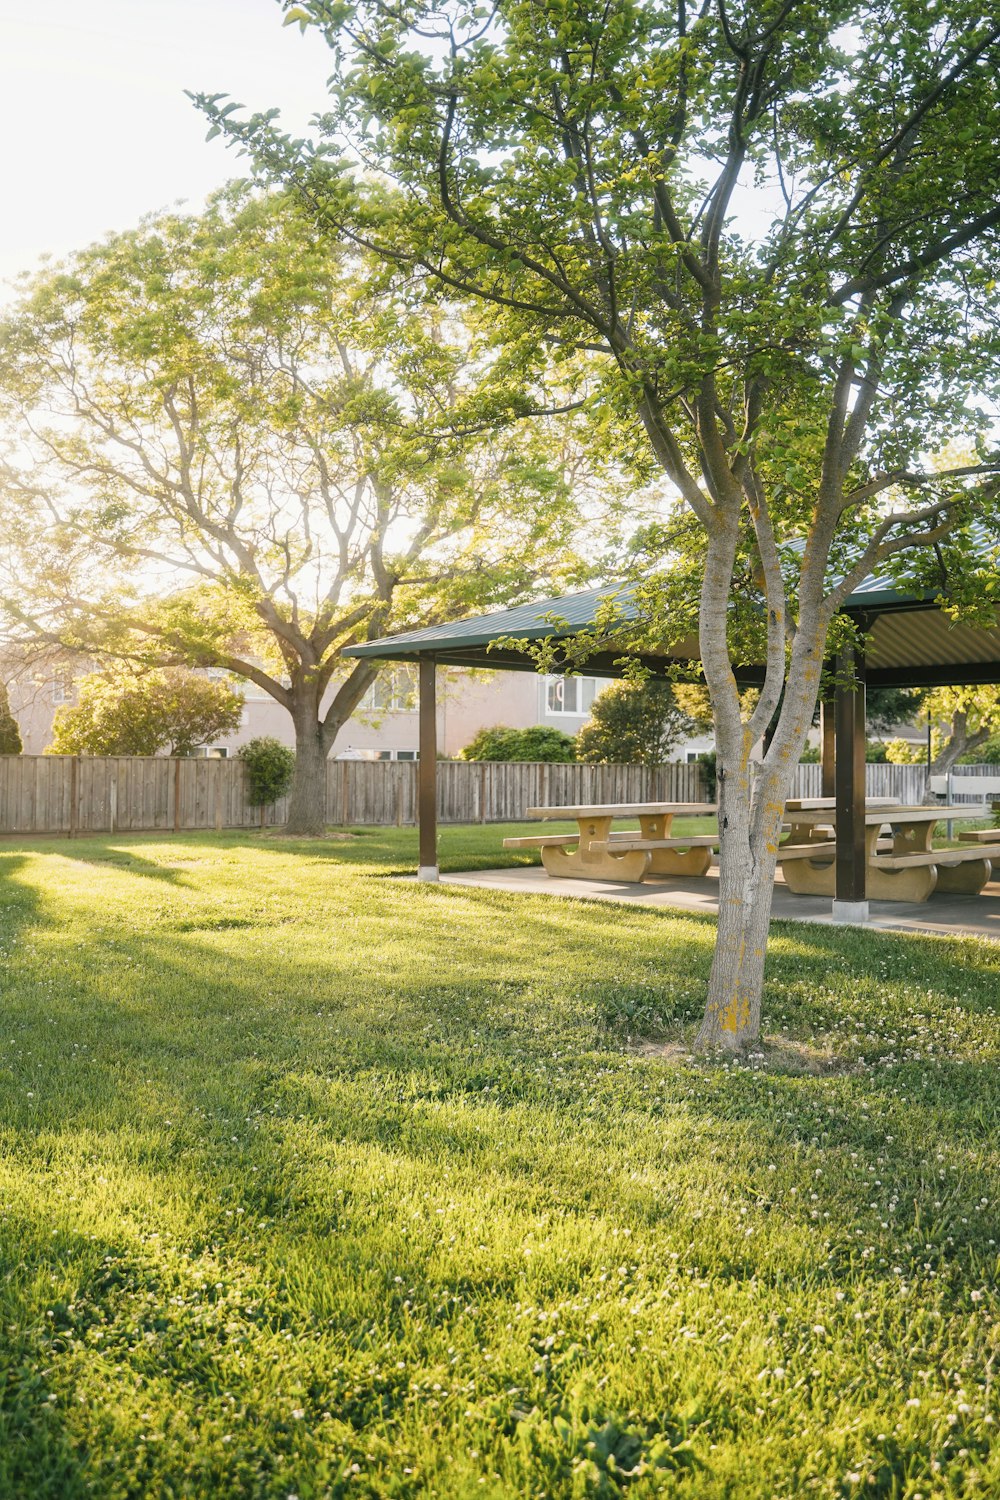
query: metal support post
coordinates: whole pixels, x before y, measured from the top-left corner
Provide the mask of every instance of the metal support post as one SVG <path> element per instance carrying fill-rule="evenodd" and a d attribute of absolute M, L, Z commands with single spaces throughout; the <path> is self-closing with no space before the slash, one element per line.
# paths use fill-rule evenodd
<path fill-rule="evenodd" d="M 832 913 L 834 922 L 860 923 L 867 922 L 865 824 L 865 661 L 861 651 L 851 651 L 838 658 L 838 681 L 835 700 L 836 740 L 835 780 L 836 814 L 836 893 Z"/>
<path fill-rule="evenodd" d="M 436 720 L 436 663 L 432 657 L 421 656 L 419 666 L 419 732 L 418 811 L 419 847 L 418 880 L 431 882 L 439 880 L 437 845 L 437 743 Z"/>

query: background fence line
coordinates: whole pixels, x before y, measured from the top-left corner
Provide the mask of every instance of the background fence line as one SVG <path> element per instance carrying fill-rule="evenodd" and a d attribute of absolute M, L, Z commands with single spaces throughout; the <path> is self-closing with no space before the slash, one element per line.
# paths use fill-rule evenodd
<path fill-rule="evenodd" d="M 245 766 L 240 759 L 41 756 L 0 756 L 0 835 L 41 833 L 73 836 L 101 832 L 180 831 L 281 826 L 287 819 L 287 797 L 260 810 L 248 804 Z M 439 762 L 437 769 L 439 819 L 442 823 L 517 822 L 530 805 L 706 800 L 702 766 L 676 763 L 659 767 L 487 762 Z M 397 826 L 414 824 L 416 817 L 416 762 L 328 761 L 325 816 L 330 824 Z M 871 764 L 866 767 L 866 793 L 918 804 L 924 798 L 924 766 Z M 797 768 L 791 796 L 808 797 L 821 795 L 821 766 L 806 763 Z M 963 776 L 980 768 L 960 767 Z"/>

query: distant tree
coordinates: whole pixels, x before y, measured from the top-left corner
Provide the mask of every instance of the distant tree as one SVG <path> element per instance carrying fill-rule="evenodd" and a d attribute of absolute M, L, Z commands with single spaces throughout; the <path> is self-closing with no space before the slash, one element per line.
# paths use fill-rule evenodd
<path fill-rule="evenodd" d="M 0 682 L 0 755 L 17 755 L 22 753 L 23 746 L 18 724 L 10 709 L 8 690 L 5 683 Z"/>
<path fill-rule="evenodd" d="M 988 743 L 1000 730 L 1000 685 L 978 685 L 935 689 L 927 694 L 924 706 L 936 727 L 932 739 L 932 762 L 928 772 L 927 791 L 930 795 L 930 776 L 946 775 L 959 760 Z"/>
<path fill-rule="evenodd" d="M 611 683 L 594 699 L 590 720 L 577 735 L 577 755 L 580 760 L 592 763 L 662 765 L 678 741 L 692 731 L 692 721 L 679 706 L 672 684 L 654 679 L 639 682 L 624 680 Z"/>
<path fill-rule="evenodd" d="M 53 726 L 53 738 L 45 753 L 60 754 L 153 756 L 167 749 L 171 755 L 184 755 L 240 727 L 244 697 L 227 683 L 217 682 L 180 667 L 135 674 L 127 671 L 88 674 L 79 680 L 77 703 L 58 709 Z"/>
<path fill-rule="evenodd" d="M 866 720 L 868 729 L 877 735 L 901 725 L 914 723 L 922 711 L 927 691 L 923 689 L 904 689 L 882 688 L 868 690 L 866 694 Z"/>
<path fill-rule="evenodd" d="M 521 729 L 498 726 L 481 730 L 461 752 L 461 758 L 467 761 L 492 761 L 570 763 L 577 759 L 575 738 L 555 728 L 536 726 Z"/>

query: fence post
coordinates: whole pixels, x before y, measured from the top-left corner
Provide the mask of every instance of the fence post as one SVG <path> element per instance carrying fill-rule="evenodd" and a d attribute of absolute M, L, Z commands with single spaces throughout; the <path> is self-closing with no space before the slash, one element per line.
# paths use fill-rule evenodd
<path fill-rule="evenodd" d="M 181 830 L 181 760 L 178 756 L 174 763 L 173 792 L 174 799 L 173 818 L 173 827 L 175 834 Z"/>
<path fill-rule="evenodd" d="M 71 839 L 78 835 L 79 827 L 79 783 L 80 765 L 79 756 L 73 755 L 71 759 L 70 768 L 70 781 L 69 830 L 68 837 Z"/>
<path fill-rule="evenodd" d="M 117 796 L 118 788 L 117 777 L 115 776 L 110 780 L 109 797 L 110 833 L 114 834 L 116 825 L 117 813 Z"/>
<path fill-rule="evenodd" d="M 215 811 L 214 821 L 216 831 L 221 832 L 223 825 L 223 789 L 222 770 L 226 762 L 220 759 L 216 762 Z"/>
<path fill-rule="evenodd" d="M 341 786 L 341 815 L 340 822 L 342 826 L 346 826 L 348 822 L 348 801 L 349 795 L 348 774 L 349 762 L 345 759 L 342 763 Z"/>

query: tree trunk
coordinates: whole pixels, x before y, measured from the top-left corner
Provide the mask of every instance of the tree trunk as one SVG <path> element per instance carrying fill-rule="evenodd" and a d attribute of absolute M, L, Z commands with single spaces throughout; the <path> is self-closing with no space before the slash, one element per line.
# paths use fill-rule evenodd
<path fill-rule="evenodd" d="M 290 834 L 309 836 L 322 836 L 326 826 L 326 789 L 327 761 L 330 739 L 319 722 L 315 707 L 308 712 L 293 714 L 296 739 L 295 767 L 292 782 L 286 831 Z"/>
<path fill-rule="evenodd" d="M 925 785 L 925 800 L 932 800 L 931 777 L 947 774 L 959 759 L 963 755 L 985 743 L 990 736 L 990 728 L 984 728 L 970 733 L 967 728 L 967 715 L 963 712 L 957 712 L 953 718 L 950 737 L 928 770 Z"/>
<path fill-rule="evenodd" d="M 768 815 L 763 839 L 755 830 L 752 809 L 763 791 L 776 807 L 774 775 L 761 776 L 768 785 L 750 793 L 749 764 L 738 788 L 726 785 L 733 775 L 723 777 L 719 800 L 720 848 L 718 928 L 705 1011 L 695 1042 L 696 1050 L 721 1049 L 739 1053 L 753 1046 L 760 1034 L 765 959 L 771 911 L 781 813 Z"/>

